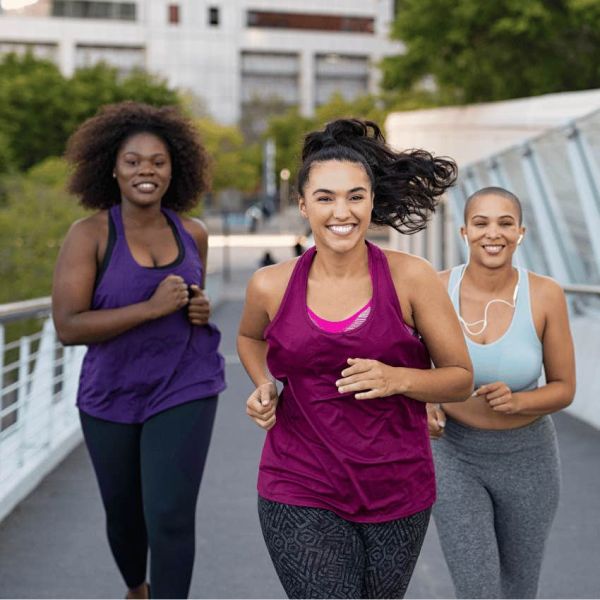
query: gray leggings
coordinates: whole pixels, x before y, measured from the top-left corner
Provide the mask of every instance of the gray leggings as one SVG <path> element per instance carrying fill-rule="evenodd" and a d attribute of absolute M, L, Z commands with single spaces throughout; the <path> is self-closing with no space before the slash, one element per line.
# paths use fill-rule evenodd
<path fill-rule="evenodd" d="M 560 482 L 558 450 L 553 422 L 548 415 L 524 427 L 502 431 L 474 429 L 448 418 L 444 438 L 432 442 L 435 463 L 438 497 L 433 513 L 441 544 L 453 581 L 457 598 L 535 598 L 546 540 L 558 505 Z"/>

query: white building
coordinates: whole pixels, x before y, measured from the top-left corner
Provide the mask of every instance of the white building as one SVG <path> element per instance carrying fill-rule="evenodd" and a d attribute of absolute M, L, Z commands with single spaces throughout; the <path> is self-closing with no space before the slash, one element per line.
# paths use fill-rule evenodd
<path fill-rule="evenodd" d="M 394 0 L 206 0 L 132 0 L 126 1 L 82 0 L 3 0 L 0 16 L 0 52 L 31 50 L 38 55 L 53 59 L 65 75 L 70 75 L 78 67 L 104 61 L 126 71 L 135 67 L 142 67 L 166 78 L 170 85 L 190 91 L 203 100 L 212 116 L 225 123 L 237 122 L 248 102 L 255 98 L 268 99 L 278 98 L 290 105 L 298 105 L 306 116 L 338 90 L 348 99 L 362 93 L 376 91 L 378 84 L 377 62 L 385 56 L 402 52 L 401 45 L 388 40 L 389 25 L 394 15 Z M 29 1 L 29 5 L 18 10 L 10 7 Z"/>

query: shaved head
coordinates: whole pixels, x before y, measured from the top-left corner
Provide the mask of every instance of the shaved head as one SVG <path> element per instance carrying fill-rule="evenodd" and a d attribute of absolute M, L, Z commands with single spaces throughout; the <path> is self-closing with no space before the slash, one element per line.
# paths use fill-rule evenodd
<path fill-rule="evenodd" d="M 518 223 L 520 227 L 522 224 L 522 206 L 518 197 L 513 193 L 503 188 L 494 186 L 489 186 L 476 191 L 467 198 L 464 209 L 464 222 L 467 223 L 469 211 L 473 202 L 477 199 L 484 196 L 499 196 L 509 200 L 516 206 L 518 213 Z"/>

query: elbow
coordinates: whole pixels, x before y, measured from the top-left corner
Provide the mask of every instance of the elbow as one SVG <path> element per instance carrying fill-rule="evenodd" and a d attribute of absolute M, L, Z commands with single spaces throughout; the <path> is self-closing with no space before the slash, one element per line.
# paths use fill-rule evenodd
<path fill-rule="evenodd" d="M 462 402 L 468 399 L 473 394 L 474 388 L 474 377 L 472 369 L 468 368 L 462 368 L 461 371 L 462 371 L 460 381 L 458 381 L 455 390 L 455 392 L 449 400 L 446 401 L 450 402 Z"/>
<path fill-rule="evenodd" d="M 54 325 L 58 341 L 64 346 L 70 346 L 77 345 L 83 343 L 77 336 L 75 331 L 65 323 L 59 322 L 58 323 L 55 318 Z"/>
<path fill-rule="evenodd" d="M 57 337 L 60 343 L 64 346 L 68 346 L 77 345 L 77 340 L 71 335 L 63 329 L 56 328 Z"/>

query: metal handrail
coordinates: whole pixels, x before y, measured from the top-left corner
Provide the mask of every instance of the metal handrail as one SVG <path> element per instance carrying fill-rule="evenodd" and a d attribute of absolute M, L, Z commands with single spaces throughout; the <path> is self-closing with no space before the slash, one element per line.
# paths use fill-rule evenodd
<path fill-rule="evenodd" d="M 600 286 L 595 285 L 575 284 L 567 284 L 562 286 L 565 293 L 570 294 L 600 295 Z"/>
<path fill-rule="evenodd" d="M 0 304 L 0 323 L 4 323 L 24 318 L 46 316 L 51 310 L 51 297 L 44 297 L 25 301 L 4 304 Z M 565 293 L 570 294 L 600 295 L 600 285 L 574 284 L 565 284 L 561 286 Z"/>
<path fill-rule="evenodd" d="M 0 304 L 0 323 L 4 323 L 16 320 L 24 319 L 32 317 L 39 317 L 47 315 L 51 309 L 51 297 L 40 298 L 23 301 L 4 304 Z"/>

